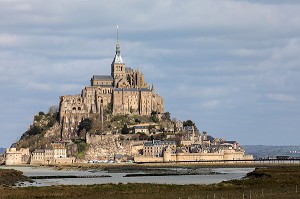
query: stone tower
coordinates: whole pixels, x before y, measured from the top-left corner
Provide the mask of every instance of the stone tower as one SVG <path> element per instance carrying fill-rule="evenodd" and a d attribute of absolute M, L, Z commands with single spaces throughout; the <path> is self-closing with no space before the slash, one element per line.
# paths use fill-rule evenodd
<path fill-rule="evenodd" d="M 117 29 L 117 39 L 116 48 L 116 52 L 115 56 L 111 65 L 111 76 L 117 81 L 113 84 L 116 86 L 116 82 L 121 79 L 125 78 L 126 77 L 125 66 L 125 65 L 122 58 L 120 49 L 120 45 L 118 33 L 118 26 Z"/>

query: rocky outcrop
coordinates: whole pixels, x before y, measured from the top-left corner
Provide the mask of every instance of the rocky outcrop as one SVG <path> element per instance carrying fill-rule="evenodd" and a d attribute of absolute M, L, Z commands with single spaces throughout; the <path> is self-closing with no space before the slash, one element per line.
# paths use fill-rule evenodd
<path fill-rule="evenodd" d="M 5 161 L 5 159 L 4 154 L 0 154 L 0 165 L 3 165 Z"/>
<path fill-rule="evenodd" d="M 20 171 L 17 171 L 13 169 L 0 169 L 0 186 L 4 186 L 2 185 L 9 186 L 14 186 L 16 183 L 26 181 L 32 182 L 33 181 L 29 178 L 23 175 L 24 174 Z"/>
<path fill-rule="evenodd" d="M 120 140 L 120 136 L 118 135 L 97 135 L 91 138 L 97 141 L 90 142 L 88 148 L 86 152 L 85 159 L 88 160 L 109 160 L 114 158 L 115 154 L 130 155 L 131 151 L 130 150 L 130 142 L 125 142 L 124 140 Z"/>

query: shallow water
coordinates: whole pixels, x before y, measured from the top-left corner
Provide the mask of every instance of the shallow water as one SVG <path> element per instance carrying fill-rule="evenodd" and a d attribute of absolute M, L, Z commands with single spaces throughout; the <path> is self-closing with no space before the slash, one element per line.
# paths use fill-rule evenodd
<path fill-rule="evenodd" d="M 117 183 L 146 183 L 169 184 L 176 184 L 180 185 L 189 184 L 211 184 L 229 180 L 234 179 L 240 179 L 250 172 L 254 170 L 254 168 L 210 168 L 212 169 L 203 168 L 203 173 L 216 172 L 221 174 L 199 175 L 189 175 L 167 176 L 150 176 L 128 177 L 122 177 L 129 173 L 118 172 L 120 173 L 109 173 L 105 171 L 95 170 L 88 171 L 70 170 L 54 170 L 53 168 L 41 167 L 15 167 L 1 166 L 0 168 L 7 169 L 11 168 L 13 169 L 22 171 L 26 176 L 65 176 L 69 175 L 82 176 L 92 176 L 109 175 L 113 177 L 86 178 L 69 178 L 47 179 L 38 179 L 33 183 L 24 182 L 18 186 L 40 186 L 63 185 L 83 185 L 94 184 Z"/>

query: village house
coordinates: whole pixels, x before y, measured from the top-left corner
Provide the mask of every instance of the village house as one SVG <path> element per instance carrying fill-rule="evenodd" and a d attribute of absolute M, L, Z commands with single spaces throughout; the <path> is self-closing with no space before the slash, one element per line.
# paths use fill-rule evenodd
<path fill-rule="evenodd" d="M 176 145 L 175 141 L 166 141 L 154 140 L 151 142 L 145 142 L 143 148 L 143 155 L 146 156 L 162 157 L 164 152 L 168 147 L 172 149 L 175 153 L 176 149 Z"/>
<path fill-rule="evenodd" d="M 30 164 L 36 165 L 36 164 L 40 165 L 51 164 L 70 164 L 74 163 L 75 159 L 74 157 L 67 157 L 67 152 L 66 148 L 63 144 L 59 143 L 52 143 L 50 148 L 48 149 L 38 149 L 34 151 L 31 155 L 31 159 Z"/>
<path fill-rule="evenodd" d="M 147 126 L 133 126 L 132 130 L 133 128 L 133 131 L 134 134 L 140 133 L 144 133 L 148 135 L 149 133 L 149 127 Z"/>

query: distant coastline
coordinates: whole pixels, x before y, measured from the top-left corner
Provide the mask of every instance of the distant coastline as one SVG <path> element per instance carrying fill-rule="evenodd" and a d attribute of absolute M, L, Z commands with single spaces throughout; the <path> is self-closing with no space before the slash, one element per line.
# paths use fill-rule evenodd
<path fill-rule="evenodd" d="M 245 150 L 247 154 L 251 154 L 255 157 L 253 158 L 263 158 L 270 157 L 283 156 L 300 157 L 300 145 L 281 146 L 263 145 L 243 145 L 243 147 Z"/>

